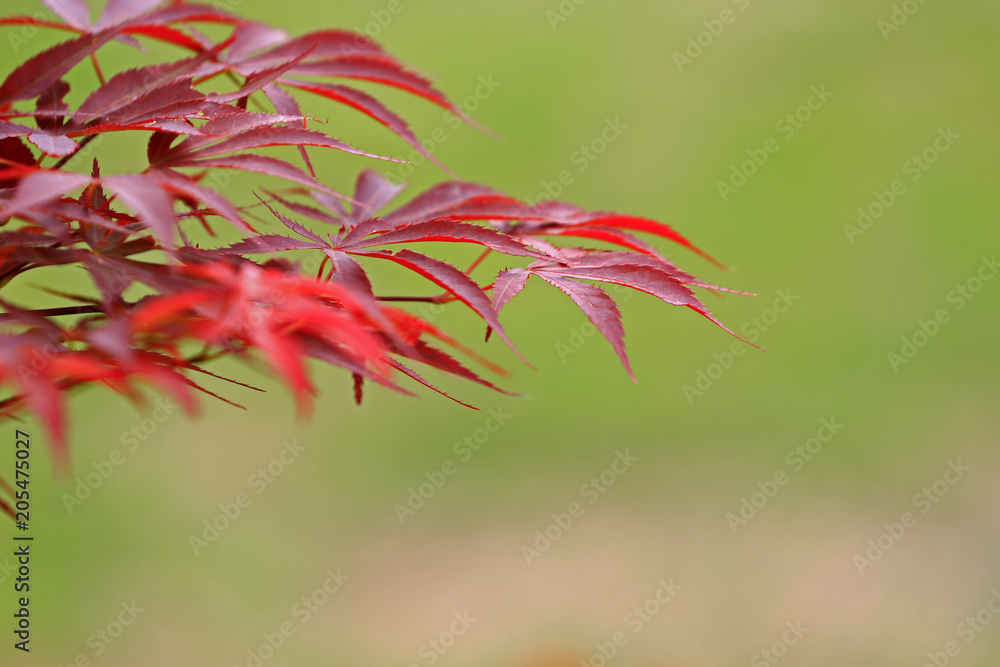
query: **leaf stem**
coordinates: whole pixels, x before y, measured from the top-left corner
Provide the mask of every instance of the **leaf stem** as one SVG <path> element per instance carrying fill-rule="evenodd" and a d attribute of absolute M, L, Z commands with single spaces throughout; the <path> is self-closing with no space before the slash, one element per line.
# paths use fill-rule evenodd
<path fill-rule="evenodd" d="M 106 85 L 106 81 L 96 56 L 96 53 L 91 53 L 90 58 L 94 67 L 97 76 L 102 86 Z"/>
<path fill-rule="evenodd" d="M 493 250 L 489 248 L 487 248 L 472 264 L 465 272 L 468 276 Z"/>

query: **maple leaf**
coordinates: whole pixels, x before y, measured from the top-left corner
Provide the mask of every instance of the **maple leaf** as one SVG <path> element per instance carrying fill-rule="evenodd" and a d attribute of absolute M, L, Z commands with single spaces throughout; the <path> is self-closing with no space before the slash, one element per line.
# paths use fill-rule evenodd
<path fill-rule="evenodd" d="M 505 391 L 458 359 L 462 356 L 501 377 L 505 371 L 431 323 L 403 309 L 408 302 L 460 303 L 516 352 L 499 315 L 533 278 L 563 292 L 602 333 L 632 379 L 620 310 L 604 285 L 623 286 L 693 310 L 722 326 L 695 291 L 728 291 L 682 270 L 652 243 L 663 238 L 715 262 L 672 227 L 648 218 L 581 209 L 564 201 L 529 204 L 490 187 L 452 178 L 387 211 L 405 189 L 368 168 L 361 171 L 349 196 L 318 175 L 306 148 L 399 162 L 335 139 L 305 112 L 297 96 L 306 95 L 362 113 L 436 163 L 403 117 L 355 84 L 364 82 L 403 91 L 473 122 L 438 89 L 362 33 L 327 28 L 298 36 L 206 4 L 158 0 L 110 0 L 95 19 L 84 0 L 43 0 L 53 19 L 24 16 L 0 17 L 0 25 L 28 25 L 71 33 L 69 38 L 15 65 L 0 85 L 0 287 L 58 266 L 78 267 L 83 277 L 69 290 L 45 289 L 62 305 L 36 309 L 0 296 L 0 383 L 9 393 L 0 400 L 0 418 L 31 411 L 47 429 L 56 462 L 68 465 L 68 394 L 78 388 L 104 385 L 141 406 L 149 388 L 173 395 L 192 416 L 201 393 L 237 405 L 208 383 L 253 389 L 236 379 L 219 377 L 208 366 L 223 356 L 263 364 L 289 388 L 300 411 L 308 414 L 316 395 L 312 366 L 323 364 L 345 370 L 358 403 L 368 382 L 410 395 L 403 382 L 412 381 L 451 398 L 426 372 Z M 105 47 L 112 42 L 146 50 L 148 41 L 185 49 L 187 57 L 106 73 Z M 436 293 L 386 296 L 367 271 L 373 261 L 392 263 L 417 275 Z M 142 169 L 102 174 L 100 140 L 112 133 L 135 137 Z M 480 256 L 464 269 L 432 255 L 437 243 L 471 245 Z M 226 190 L 226 170 L 280 181 L 286 189 Z M 237 243 L 193 242 L 221 221 L 246 234 Z M 501 255 L 506 266 L 494 276 L 480 277 L 485 257 Z M 96 80 L 91 89 L 71 91 L 69 81 Z M 93 66 L 95 77 L 70 76 L 76 67 Z M 0 510 L 9 512 L 12 505 L 0 496 Z"/>

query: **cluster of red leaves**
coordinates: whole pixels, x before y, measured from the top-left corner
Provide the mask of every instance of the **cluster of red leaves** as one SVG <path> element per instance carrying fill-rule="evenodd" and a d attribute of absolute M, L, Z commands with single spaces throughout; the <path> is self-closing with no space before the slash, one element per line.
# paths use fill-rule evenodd
<path fill-rule="evenodd" d="M 92 22 L 85 0 L 44 0 L 53 20 L 22 16 L 0 19 L 0 24 L 41 26 L 72 32 L 73 37 L 23 62 L 0 85 L 0 274 L 0 286 L 37 268 L 71 265 L 84 269 L 92 286 L 91 295 L 59 293 L 71 306 L 32 310 L 0 299 L 0 381 L 14 393 L 0 403 L 0 415 L 11 416 L 26 407 L 48 427 L 57 454 L 65 450 L 63 395 L 74 387 L 99 382 L 140 401 L 139 382 L 173 393 L 190 412 L 197 408 L 192 393 L 206 362 L 223 355 L 263 356 L 305 407 L 313 393 L 304 362 L 309 357 L 350 371 L 359 401 L 365 378 L 402 391 L 393 378 L 400 373 L 427 384 L 404 360 L 493 387 L 427 339 L 470 352 L 430 324 L 391 305 L 376 294 L 361 263 L 381 259 L 414 271 L 445 291 L 438 301 L 461 301 L 513 348 L 497 315 L 533 275 L 568 294 L 610 342 L 628 370 L 621 319 L 616 303 L 596 282 L 628 286 L 712 317 L 691 288 L 717 289 L 680 270 L 635 233 L 655 234 L 700 252 L 670 227 L 656 221 L 610 213 L 590 213 L 558 201 L 532 206 L 483 186 L 457 181 L 443 183 L 378 218 L 400 189 L 373 171 L 363 171 L 349 197 L 318 181 L 305 147 L 322 147 L 382 160 L 313 128 L 291 92 L 300 90 L 344 104 L 378 121 L 422 153 L 425 149 L 402 118 L 351 82 L 374 83 L 406 91 L 462 116 L 461 111 L 429 83 L 361 34 L 328 29 L 296 37 L 208 5 L 158 0 L 109 0 L 100 17 Z M 248 213 L 210 186 L 205 175 L 221 169 L 252 172 L 289 181 L 293 187 L 259 200 L 289 231 L 262 235 L 247 223 Z M 148 166 L 137 173 L 103 175 L 96 160 L 75 172 L 72 156 L 97 137 L 118 132 L 142 133 Z M 477 244 L 485 251 L 523 258 L 524 267 L 506 269 L 484 286 L 455 266 L 408 248 L 423 241 Z M 163 42 L 190 52 L 184 59 L 103 75 L 99 50 L 111 42 L 144 50 L 144 42 Z M 242 242 L 214 250 L 190 243 L 191 224 L 210 231 L 222 219 L 248 234 Z M 67 105 L 67 73 L 86 62 L 93 66 L 94 88 L 74 110 Z M 323 258 L 319 276 L 307 278 L 292 258 L 317 251 Z M 296 146 L 302 166 L 259 151 L 277 146 Z M 618 251 L 567 247 L 569 237 L 599 242 Z M 206 25 L 225 37 L 215 41 L 204 34 Z"/>

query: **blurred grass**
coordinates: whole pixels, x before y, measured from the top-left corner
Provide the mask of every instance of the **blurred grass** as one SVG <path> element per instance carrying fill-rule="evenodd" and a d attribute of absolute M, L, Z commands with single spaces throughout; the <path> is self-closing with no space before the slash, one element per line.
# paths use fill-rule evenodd
<path fill-rule="evenodd" d="M 483 425 L 485 417 L 423 390 L 416 400 L 371 389 L 361 409 L 351 403 L 349 378 L 317 367 L 321 396 L 311 422 L 295 421 L 290 397 L 257 371 L 224 362 L 217 371 L 264 386 L 266 394 L 222 388 L 248 412 L 209 402 L 196 422 L 172 416 L 71 516 L 60 499 L 76 482 L 51 479 L 47 458 L 36 448 L 35 652 L 13 664 L 67 664 L 80 652 L 102 665 L 238 664 L 338 565 L 353 578 L 266 665 L 424 664 L 420 645 L 449 626 L 452 612 L 470 609 L 481 619 L 441 659 L 441 664 L 521 665 L 554 652 L 584 659 L 621 627 L 623 614 L 653 593 L 658 579 L 673 577 L 685 588 L 613 661 L 621 665 L 704 665 L 746 661 L 780 637 L 785 621 L 801 618 L 811 630 L 783 662 L 814 665 L 921 663 L 955 636 L 955 625 L 985 604 L 999 580 L 998 411 L 996 329 L 1000 281 L 991 282 L 909 363 L 894 374 L 885 357 L 946 302 L 946 295 L 1000 247 L 996 116 L 997 6 L 989 2 L 928 3 L 886 41 L 875 24 L 892 12 L 892 2 L 754 2 L 681 74 L 672 57 L 730 2 L 586 2 L 553 32 L 544 14 L 559 3 L 409 1 L 376 38 L 460 101 L 474 94 L 481 75 L 501 84 L 471 115 L 506 139 L 498 143 L 468 127 L 451 130 L 436 107 L 389 92 L 382 95 L 425 137 L 441 126 L 448 138 L 434 153 L 461 176 L 532 199 L 565 168 L 575 176 L 563 196 L 581 205 L 654 217 L 674 226 L 735 270 L 725 275 L 683 249 L 667 249 L 680 265 L 710 281 L 760 294 L 707 300 L 718 316 L 736 330 L 768 309 L 778 289 L 801 297 L 750 349 L 691 406 L 682 392 L 733 340 L 706 320 L 641 295 L 623 304 L 630 355 L 640 383 L 633 386 L 606 342 L 592 338 L 563 362 L 557 350 L 585 320 L 560 293 L 535 284 L 505 312 L 508 329 L 538 373 L 525 368 L 497 340 L 477 347 L 513 371 L 501 384 L 521 399 L 442 380 L 442 387 L 484 408 L 502 407 L 512 418 L 402 527 L 392 508 L 454 453 L 453 445 Z M 89 473 L 144 416 L 105 391 L 80 393 L 72 409 L 75 475 Z M 247 478 L 295 437 L 308 449 L 203 555 L 193 557 L 187 538 L 247 486 Z M 546 554 L 527 568 L 519 549 L 578 497 L 580 485 L 608 466 L 619 448 L 641 459 Z M 863 578 L 851 560 L 912 504 L 910 499 L 959 457 L 973 469 Z M 324 26 L 363 27 L 386 2 L 271 4 L 245 0 L 237 10 L 298 33 Z M 738 506 L 832 415 L 845 429 L 734 537 L 724 517 Z M 932 144 L 938 127 L 952 127 L 962 138 L 862 236 L 849 244 L 842 227 L 901 175 L 903 163 Z M 775 133 L 775 122 L 805 102 L 811 85 L 825 85 L 835 95 L 725 203 L 715 184 Z M 406 157 L 409 148 L 357 114 L 310 101 L 309 110 L 339 138 L 383 154 Z M 134 597 L 148 610 L 100 657 L 86 639 Z M 585 172 L 577 172 L 571 155 L 617 116 L 629 127 Z M 325 180 L 344 191 L 368 160 L 312 152 Z M 955 660 L 968 665 L 994 665 L 1000 629 L 988 627 Z M 436 322 L 465 340 L 478 341 L 483 329 L 470 314 L 451 308 Z M 99 153 L 108 172 L 136 166 L 126 149 L 110 142 Z M 415 170 L 410 194 L 444 177 L 426 163 Z M 23 285 L 11 285 L 15 299 L 44 306 L 46 297 Z M 226 194 L 246 202 L 254 182 L 235 179 Z M 386 271 L 384 285 L 415 292 L 425 288 Z M 5 11 L 35 12 L 36 4 L 12 0 Z M 71 79 L 77 92 L 92 76 L 82 67 Z M 143 57 L 115 46 L 120 66 Z M 43 34 L 24 48 L 36 52 L 55 40 Z M 8 579 L 0 608 L 11 609 Z"/>

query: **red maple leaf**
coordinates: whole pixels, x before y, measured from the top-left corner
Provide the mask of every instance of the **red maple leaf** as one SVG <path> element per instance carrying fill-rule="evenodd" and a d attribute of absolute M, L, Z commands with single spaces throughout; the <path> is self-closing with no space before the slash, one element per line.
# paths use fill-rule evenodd
<path fill-rule="evenodd" d="M 628 287 L 692 309 L 719 324 L 695 294 L 695 289 L 722 290 L 683 271 L 639 235 L 665 238 L 712 260 L 671 227 L 653 220 L 607 212 L 587 212 L 563 201 L 531 205 L 482 185 L 455 180 L 439 184 L 391 211 L 384 210 L 404 190 L 370 169 L 361 170 L 353 193 L 343 195 L 316 177 L 306 147 L 347 152 L 366 160 L 393 160 L 351 146 L 329 134 L 304 113 L 295 94 L 307 93 L 362 112 L 436 163 L 401 116 L 353 83 L 361 81 L 398 89 L 466 118 L 440 91 L 365 36 L 344 30 L 320 30 L 291 39 L 285 32 L 203 4 L 157 0 L 111 0 L 94 21 L 84 0 L 46 2 L 56 20 L 14 15 L 0 23 L 66 30 L 74 36 L 16 65 L 0 85 L 0 288 L 28 273 L 64 265 L 79 266 L 87 277 L 72 293 L 50 291 L 66 304 L 38 310 L 0 298 L 0 382 L 10 393 L 0 401 L 0 416 L 11 417 L 28 409 L 46 425 L 57 461 L 67 463 L 65 397 L 76 388 L 101 384 L 141 403 L 145 386 L 171 393 L 193 414 L 207 378 L 218 378 L 207 366 L 221 356 L 263 360 L 292 391 L 301 410 L 308 411 L 315 393 L 308 359 L 343 368 L 350 374 L 358 402 L 366 380 L 406 393 L 400 375 L 441 392 L 411 364 L 502 391 L 454 358 L 455 351 L 501 375 L 503 371 L 440 329 L 388 301 L 461 302 L 514 349 L 498 316 L 533 276 L 567 294 L 609 342 L 631 376 L 620 311 L 601 283 Z M 101 174 L 96 155 L 77 159 L 85 147 L 110 133 L 139 133 L 147 167 L 128 173 Z M 188 51 L 187 57 L 105 75 L 100 63 L 103 50 L 112 41 L 136 49 L 159 41 Z M 387 297 L 377 290 L 364 267 L 378 259 L 417 273 L 441 292 L 434 296 Z M 279 179 L 291 187 L 273 192 L 260 188 L 254 205 L 239 205 L 219 191 L 217 175 L 228 170 Z M 416 248 L 428 242 L 470 244 L 481 248 L 480 260 L 463 270 Z M 239 243 L 209 247 L 190 241 L 199 229 L 213 234 L 220 219 L 248 234 Z M 92 64 L 99 82 L 74 108 L 66 74 Z M 473 277 L 481 259 L 492 252 L 521 263 L 485 280 Z M 271 154 L 276 147 L 294 147 L 303 166 Z M 207 22 L 226 34 L 214 41 L 196 27 Z M 314 276 L 304 273 L 309 261 L 320 268 Z M 257 231 L 262 224 L 285 229 Z"/>

